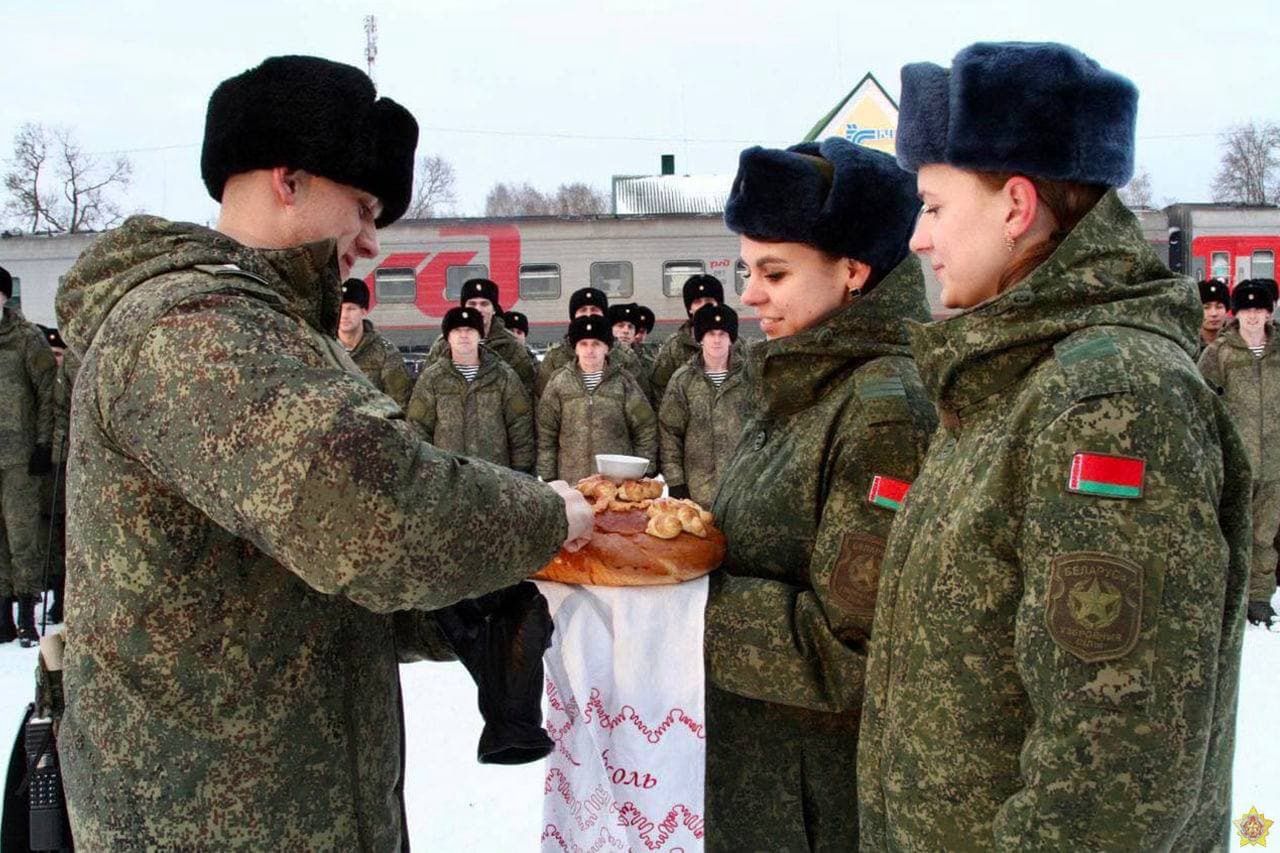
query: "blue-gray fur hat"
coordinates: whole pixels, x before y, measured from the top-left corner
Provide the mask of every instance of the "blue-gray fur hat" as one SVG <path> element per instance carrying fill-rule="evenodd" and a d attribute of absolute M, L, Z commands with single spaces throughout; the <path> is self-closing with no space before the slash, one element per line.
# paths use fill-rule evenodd
<path fill-rule="evenodd" d="M 1134 171 L 1135 128 L 1138 91 L 1130 80 L 1106 69 L 1076 49 L 1059 43 L 977 43 L 958 52 L 949 70 L 931 63 L 910 63 L 902 68 L 901 104 L 896 135 L 897 158 L 902 167 L 914 173 L 923 165 L 939 163 L 981 171 L 1010 171 L 1041 178 L 1118 187 L 1127 183 Z"/>
<path fill-rule="evenodd" d="M 753 147 L 743 151 L 725 210 L 725 223 L 730 230 L 754 239 L 807 243 L 835 256 L 855 259 L 871 265 L 873 283 L 893 269 L 908 254 L 908 242 L 919 206 L 914 180 L 900 169 L 890 155 L 837 138 L 799 144 L 784 150 Z"/>

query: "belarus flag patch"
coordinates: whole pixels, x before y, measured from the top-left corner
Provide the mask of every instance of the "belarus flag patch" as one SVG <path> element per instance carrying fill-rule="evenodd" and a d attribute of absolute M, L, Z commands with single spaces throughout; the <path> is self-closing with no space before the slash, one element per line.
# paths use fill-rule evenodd
<path fill-rule="evenodd" d="M 911 484 L 903 481 L 881 475 L 874 475 L 868 497 L 868 501 L 873 504 L 896 512 L 901 508 Z"/>
<path fill-rule="evenodd" d="M 1072 459 L 1068 487 L 1069 492 L 1103 497 L 1123 499 L 1136 499 L 1142 496 L 1146 462 L 1142 459 L 1084 452 L 1077 452 Z"/>

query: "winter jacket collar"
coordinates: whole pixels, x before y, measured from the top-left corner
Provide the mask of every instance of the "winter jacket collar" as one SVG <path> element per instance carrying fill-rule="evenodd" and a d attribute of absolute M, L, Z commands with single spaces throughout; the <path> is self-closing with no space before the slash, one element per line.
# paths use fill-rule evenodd
<path fill-rule="evenodd" d="M 874 358 L 893 355 L 908 356 L 910 351 L 904 320 L 925 321 L 930 315 L 919 261 L 913 256 L 905 259 L 874 288 L 816 326 L 794 335 L 758 344 L 749 349 L 748 370 L 754 380 L 763 413 L 785 415 L 813 405 L 859 365 Z"/>
<path fill-rule="evenodd" d="M 65 338 L 75 351 L 84 353 L 118 301 L 134 288 L 158 276 L 202 266 L 233 265 L 257 279 L 280 298 L 285 309 L 329 337 L 336 337 L 341 298 L 335 241 L 327 240 L 293 248 L 272 250 L 250 248 L 217 231 L 197 225 L 143 215 L 131 217 L 118 228 L 103 235 L 84 252 L 66 276 L 56 299 L 56 312 Z"/>
<path fill-rule="evenodd" d="M 1075 332 L 1093 326 L 1126 326 L 1167 337 L 1194 358 L 1203 312 L 1191 280 L 1171 275 L 1143 238 L 1138 222 L 1113 191 L 1109 191 L 1062 242 L 1054 253 L 1021 282 L 997 296 L 957 316 L 927 324 L 909 324 L 912 346 L 926 390 L 943 411 L 958 412 L 1019 381 L 1031 367 L 1040 362 L 1058 341 Z"/>

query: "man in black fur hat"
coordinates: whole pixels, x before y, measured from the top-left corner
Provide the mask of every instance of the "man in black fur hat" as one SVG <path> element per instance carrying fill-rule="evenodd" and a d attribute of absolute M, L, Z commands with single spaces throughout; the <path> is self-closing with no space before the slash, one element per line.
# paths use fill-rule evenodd
<path fill-rule="evenodd" d="M 686 280 L 682 289 L 683 302 L 689 319 L 678 328 L 662 345 L 654 361 L 651 376 L 651 387 L 655 401 L 660 401 L 667 385 L 675 371 L 700 351 L 698 343 L 693 337 L 692 318 L 695 312 L 705 305 L 719 305 L 724 303 L 724 292 L 722 283 L 716 277 L 706 274 L 697 274 Z M 735 352 L 740 358 L 744 352 L 739 344 L 735 343 Z"/>
<path fill-rule="evenodd" d="M 533 394 L 537 363 L 521 341 L 517 340 L 506 327 L 502 314 L 499 285 L 488 278 L 472 278 L 463 283 L 459 297 L 459 307 L 469 308 L 479 312 L 484 321 L 483 345 L 502 359 L 515 371 L 529 393 Z M 438 360 L 449 360 L 448 341 L 442 335 L 433 345 L 428 355 L 428 362 L 433 363 Z"/>
<path fill-rule="evenodd" d="M 1227 284 L 1223 279 L 1211 278 L 1198 282 L 1199 294 L 1203 309 L 1203 318 L 1200 334 L 1200 354 L 1216 339 L 1230 318 L 1230 292 Z"/>
<path fill-rule="evenodd" d="M 367 285 L 362 279 L 350 278 L 342 285 L 342 304 L 338 327 L 338 339 L 356 364 L 375 387 L 392 398 L 403 408 L 407 407 L 413 384 L 400 350 L 383 336 L 368 318 L 372 296 Z"/>
<path fill-rule="evenodd" d="M 542 651 L 551 639 L 546 604 L 523 579 L 590 533 L 593 514 L 577 491 L 433 448 L 389 398 L 368 384 L 336 339 L 343 281 L 357 259 L 378 254 L 377 230 L 402 216 L 410 197 L 418 125 L 406 109 L 378 94 L 362 70 L 314 57 L 274 57 L 218 86 L 209 102 L 201 167 L 207 189 L 222 206 L 216 230 L 139 215 L 96 240 L 68 273 L 56 299 L 60 328 L 74 350 L 85 354 L 72 415 L 65 691 L 60 751 L 75 842 L 84 849 L 397 850 L 404 841 L 399 661 L 458 656 L 477 677 L 486 721 L 481 758 L 499 763 L 544 754 L 551 744 L 537 725 Z"/>

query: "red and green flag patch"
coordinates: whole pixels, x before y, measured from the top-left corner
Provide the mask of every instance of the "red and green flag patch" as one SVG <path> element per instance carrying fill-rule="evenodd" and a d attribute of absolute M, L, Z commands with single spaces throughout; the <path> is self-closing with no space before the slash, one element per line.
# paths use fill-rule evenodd
<path fill-rule="evenodd" d="M 1077 452 L 1072 459 L 1068 488 L 1070 492 L 1109 498 L 1134 499 L 1142 497 L 1146 462 L 1142 459 L 1084 452 Z"/>
<path fill-rule="evenodd" d="M 868 501 L 873 504 L 896 512 L 901 508 L 911 484 L 907 482 L 881 475 L 874 475 L 868 497 Z"/>

